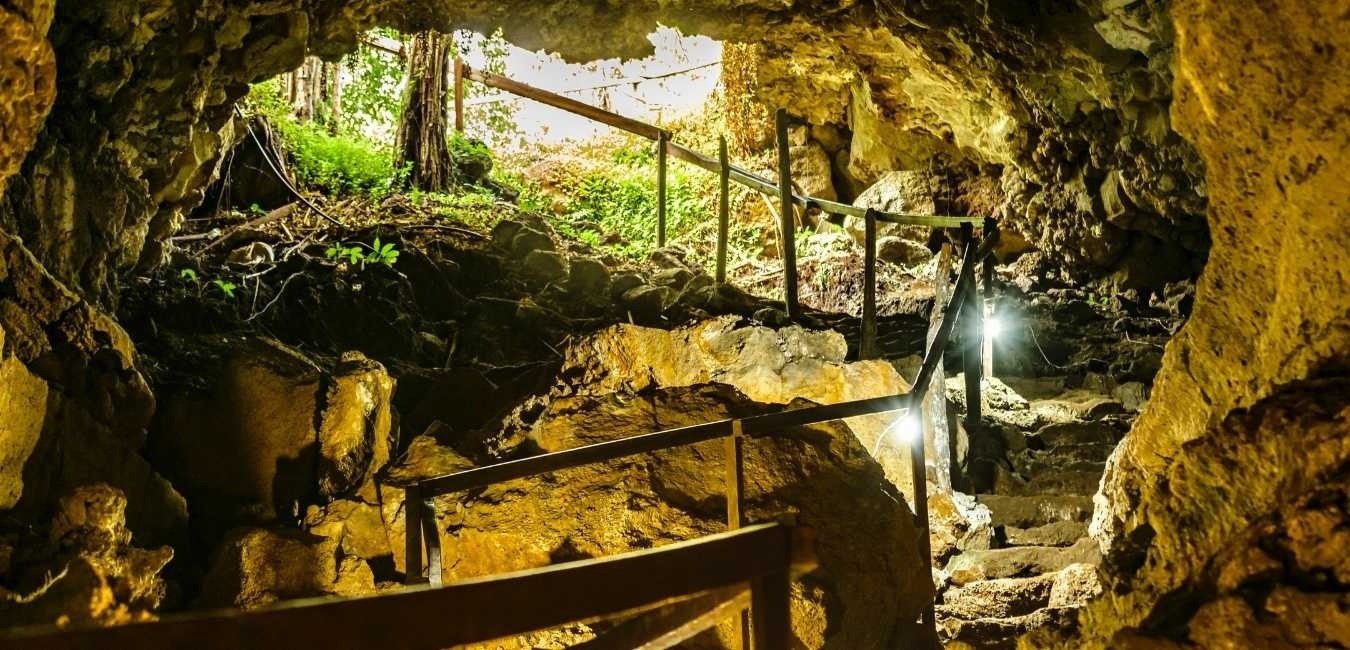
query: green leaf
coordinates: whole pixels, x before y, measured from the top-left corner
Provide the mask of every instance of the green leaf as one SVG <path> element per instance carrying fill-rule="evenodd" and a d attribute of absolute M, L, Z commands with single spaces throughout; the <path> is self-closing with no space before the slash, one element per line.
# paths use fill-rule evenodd
<path fill-rule="evenodd" d="M 194 283 L 197 283 L 199 280 L 198 276 L 194 269 L 184 269 L 179 273 L 180 278 L 185 279 Z"/>

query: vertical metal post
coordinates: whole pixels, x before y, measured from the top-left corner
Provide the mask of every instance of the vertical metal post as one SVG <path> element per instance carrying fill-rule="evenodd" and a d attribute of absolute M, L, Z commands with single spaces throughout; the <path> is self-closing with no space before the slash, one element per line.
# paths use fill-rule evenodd
<path fill-rule="evenodd" d="M 755 650 L 779 650 L 791 647 L 790 588 L 790 577 L 786 565 L 783 571 L 767 575 L 754 581 L 751 588 L 754 646 Z"/>
<path fill-rule="evenodd" d="M 737 530 L 743 525 L 744 496 L 743 492 L 744 470 L 744 436 L 741 420 L 732 420 L 732 432 L 725 440 L 725 472 L 724 477 L 726 496 L 726 514 L 728 530 Z M 744 650 L 750 647 L 751 637 L 751 611 L 744 609 L 739 613 L 739 630 L 736 638 L 732 643 L 737 650 Z"/>
<path fill-rule="evenodd" d="M 719 155 L 720 191 L 718 236 L 716 270 L 716 281 L 721 284 L 726 282 L 729 231 L 730 203 L 729 195 L 730 189 L 730 170 L 727 139 L 722 136 L 719 143 Z"/>
<path fill-rule="evenodd" d="M 454 77 L 453 81 L 454 85 L 453 89 L 454 97 L 455 121 L 456 132 L 463 134 L 465 129 L 464 96 L 464 86 L 465 66 L 461 58 L 456 57 L 454 63 Z"/>
<path fill-rule="evenodd" d="M 406 488 L 404 500 L 405 515 L 405 585 L 417 585 L 422 580 L 422 527 L 421 523 L 422 515 L 422 503 L 420 486 L 415 484 Z"/>
<path fill-rule="evenodd" d="M 983 306 L 983 314 L 984 318 L 991 321 L 996 318 L 995 310 L 994 277 L 996 259 L 992 253 L 982 261 L 982 279 L 984 295 Z M 983 367 L 983 377 L 991 380 L 994 376 L 994 337 L 987 332 L 983 336 L 983 349 L 982 353 Z M 998 238 L 997 222 L 993 218 L 986 218 L 984 225 L 985 237 Z"/>
<path fill-rule="evenodd" d="M 442 558 L 440 541 L 434 507 L 430 499 L 422 501 L 422 515 L 421 519 L 423 536 L 427 559 L 427 578 L 430 585 L 434 587 L 442 586 Z"/>
<path fill-rule="evenodd" d="M 657 241 L 658 247 L 664 247 L 666 242 L 667 194 L 667 175 L 669 134 L 663 130 L 657 142 L 658 152 L 657 215 L 658 224 Z"/>
<path fill-rule="evenodd" d="M 963 362 L 967 407 L 966 429 L 971 436 L 977 436 L 982 420 L 981 378 L 983 371 L 983 364 L 980 358 L 983 347 L 983 330 L 981 314 L 982 309 L 976 284 L 973 280 L 967 284 L 967 293 L 964 298 L 960 320 L 962 339 Z M 977 247 L 971 224 L 964 224 L 962 228 L 963 241 L 966 255 L 970 255 Z"/>
<path fill-rule="evenodd" d="M 938 490 L 950 490 L 953 485 L 953 475 L 956 471 L 952 450 L 953 444 L 948 426 L 946 388 L 946 375 L 943 350 L 938 350 L 936 369 L 927 387 L 916 386 L 914 390 L 926 390 L 923 402 L 925 440 L 932 440 L 932 452 L 935 457 L 934 483 Z M 944 243 L 938 254 L 932 280 L 934 288 L 934 305 L 925 342 L 930 347 L 936 339 L 941 326 L 945 309 L 951 298 L 950 265 L 952 246 Z"/>
<path fill-rule="evenodd" d="M 876 296 L 877 274 L 877 227 L 875 210 L 868 209 L 865 215 L 863 302 L 860 349 L 860 358 L 864 360 L 877 358 L 877 317 Z"/>
<path fill-rule="evenodd" d="M 919 549 L 926 576 L 931 573 L 931 550 L 928 507 L 927 478 L 925 455 L 925 441 L 923 435 L 917 435 L 910 442 L 911 469 L 915 506 L 916 524 Z M 908 400 L 910 410 L 922 408 L 922 400 L 925 393 L 924 388 L 916 386 Z M 935 628 L 935 611 L 933 602 L 929 600 L 923 613 L 922 620 L 925 626 Z M 911 417 L 910 412 L 903 417 Z"/>
<path fill-rule="evenodd" d="M 779 109 L 776 115 L 776 131 L 779 163 L 780 219 L 780 236 L 782 240 L 782 246 L 784 267 L 785 305 L 789 318 L 796 318 L 798 314 L 798 293 L 795 242 L 795 201 L 792 188 L 790 149 L 788 132 L 789 126 L 789 117 L 786 109 Z"/>

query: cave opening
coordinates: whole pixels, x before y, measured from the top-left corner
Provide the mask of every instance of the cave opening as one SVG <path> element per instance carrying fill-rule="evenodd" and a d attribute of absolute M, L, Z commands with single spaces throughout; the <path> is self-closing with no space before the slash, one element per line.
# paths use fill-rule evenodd
<path fill-rule="evenodd" d="M 1346 97 L 1347 10 L 1336 3 L 1227 7 L 1195 0 L 981 3 L 521 2 L 410 0 L 162 4 L 11 0 L 0 10 L 0 647 L 158 647 L 187 637 L 207 648 L 259 644 L 269 625 L 327 617 L 323 645 L 433 647 L 488 641 L 510 647 L 681 647 L 956 648 L 1334 647 L 1348 645 L 1344 565 L 1350 320 Z M 400 597 L 407 608 L 458 609 L 436 621 L 368 614 Z M 547 599 L 526 585 L 588 585 Z M 490 593 L 511 616 L 474 608 Z"/>

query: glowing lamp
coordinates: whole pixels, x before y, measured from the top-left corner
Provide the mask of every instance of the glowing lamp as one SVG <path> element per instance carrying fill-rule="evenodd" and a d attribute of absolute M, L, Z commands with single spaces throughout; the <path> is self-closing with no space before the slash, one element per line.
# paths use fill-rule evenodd
<path fill-rule="evenodd" d="M 1001 320 L 995 317 L 989 317 L 984 320 L 984 333 L 986 338 L 991 340 L 997 337 L 1003 330 L 1003 324 Z"/>

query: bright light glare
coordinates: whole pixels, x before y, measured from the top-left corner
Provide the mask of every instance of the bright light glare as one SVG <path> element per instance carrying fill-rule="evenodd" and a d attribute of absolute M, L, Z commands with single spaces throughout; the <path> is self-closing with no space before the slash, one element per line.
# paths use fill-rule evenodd
<path fill-rule="evenodd" d="M 993 339 L 1003 332 L 1003 323 L 999 318 L 993 317 L 987 317 L 984 322 L 984 330 L 986 338 Z"/>
<path fill-rule="evenodd" d="M 922 431 L 922 425 L 918 413 L 914 411 L 910 411 L 901 417 L 890 427 L 896 437 L 898 443 L 905 445 L 909 445 L 921 437 Z"/>

